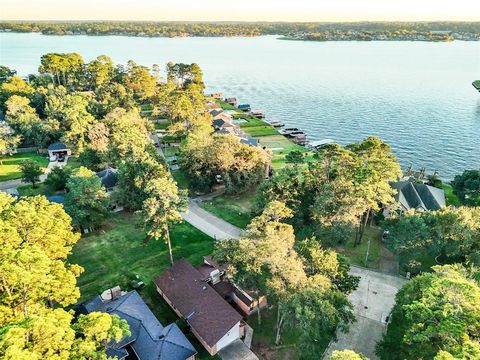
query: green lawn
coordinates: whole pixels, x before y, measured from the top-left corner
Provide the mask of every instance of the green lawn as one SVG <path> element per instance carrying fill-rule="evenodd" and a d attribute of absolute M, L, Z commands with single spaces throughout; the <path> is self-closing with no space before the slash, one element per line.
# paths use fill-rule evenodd
<path fill-rule="evenodd" d="M 381 245 L 380 234 L 381 230 L 377 228 L 367 227 L 360 245 L 354 246 L 355 236 L 352 237 L 352 239 L 342 246 L 338 246 L 336 250 L 340 253 L 349 257 L 351 264 L 375 269 L 379 267 Z M 367 262 L 365 263 L 369 240 L 370 240 L 369 254 Z"/>
<path fill-rule="evenodd" d="M 69 156 L 68 159 L 66 166 L 67 167 L 73 170 L 74 169 L 76 169 L 82 166 L 78 158 L 79 157 L 73 156 Z"/>
<path fill-rule="evenodd" d="M 171 171 L 172 176 L 176 182 L 179 188 L 184 189 L 189 189 L 189 180 L 185 173 L 182 169 L 177 170 Z"/>
<path fill-rule="evenodd" d="M 154 128 L 157 130 L 163 130 L 167 129 L 167 127 L 171 124 L 167 121 L 163 122 L 155 122 L 154 124 Z"/>
<path fill-rule="evenodd" d="M 237 110 L 237 111 L 239 110 L 235 107 L 225 102 L 220 100 L 216 100 L 216 102 L 220 105 L 223 110 Z"/>
<path fill-rule="evenodd" d="M 36 188 L 32 188 L 32 185 L 28 185 L 28 184 L 18 187 L 17 190 L 18 191 L 20 196 L 33 196 L 40 195 L 49 196 L 54 195 L 55 192 L 52 192 L 48 187 L 43 184 L 45 183 L 37 183 Z"/>
<path fill-rule="evenodd" d="M 162 148 L 162 150 L 164 153 L 165 157 L 174 156 L 178 155 L 179 153 L 179 148 L 177 147 L 173 147 L 167 146 L 169 147 Z"/>
<path fill-rule="evenodd" d="M 255 118 L 248 116 L 242 116 L 242 118 L 246 118 L 247 122 L 239 124 L 243 131 L 253 137 L 261 137 L 265 136 L 278 135 L 278 131 L 270 125 L 262 120 L 257 118 Z"/>
<path fill-rule="evenodd" d="M 228 222 L 238 227 L 245 229 L 250 222 L 253 216 L 252 212 L 255 193 L 251 193 L 247 194 L 243 194 L 235 196 L 225 195 L 220 196 L 208 201 L 202 202 L 199 206 Z"/>
<path fill-rule="evenodd" d="M 74 248 L 69 258 L 69 262 L 81 265 L 85 270 L 77 281 L 81 291 L 81 300 L 85 300 L 99 294 L 109 288 L 119 285 L 125 290 L 131 290 L 130 282 L 137 276 L 147 285 L 138 292 L 163 325 L 178 321 L 178 317 L 157 293 L 153 281 L 169 264 L 167 249 L 164 242 L 153 240 L 144 245 L 145 233 L 137 224 L 136 216 L 128 213 L 118 213 L 112 215 L 105 225 L 104 229 L 88 235 L 84 235 Z M 210 254 L 213 248 L 213 240 L 188 224 L 182 223 L 172 227 L 171 232 L 174 259 L 185 258 L 194 264 L 200 264 L 203 256 Z M 200 353 L 200 359 L 211 359 L 203 348 L 193 337 L 189 337 L 195 347 Z"/>
<path fill-rule="evenodd" d="M 313 152 L 311 152 L 306 148 L 294 143 L 280 134 L 270 136 L 265 136 L 260 138 L 260 144 L 270 149 L 278 149 L 273 151 L 272 165 L 274 169 L 282 168 L 286 166 L 285 158 L 287 154 L 293 151 L 300 151 L 305 154 L 305 162 L 309 162 L 313 160 Z"/>
<path fill-rule="evenodd" d="M 32 152 L 32 153 L 15 154 L 11 156 L 7 156 L 2 158 L 3 163 L 0 167 L 0 181 L 11 180 L 21 178 L 22 174 L 19 167 L 20 163 L 25 160 L 30 159 L 38 163 L 42 168 L 46 168 L 49 162 L 46 156 L 41 155 Z"/>
<path fill-rule="evenodd" d="M 457 206 L 461 206 L 461 203 L 457 196 L 453 193 L 453 189 L 451 185 L 449 184 L 444 183 L 443 182 L 442 187 L 445 193 L 446 199 L 446 203 L 448 207 L 448 205 Z"/>

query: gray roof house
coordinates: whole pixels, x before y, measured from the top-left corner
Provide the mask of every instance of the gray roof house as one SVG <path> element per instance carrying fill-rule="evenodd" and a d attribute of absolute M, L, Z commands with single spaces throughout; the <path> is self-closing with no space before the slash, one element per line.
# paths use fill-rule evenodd
<path fill-rule="evenodd" d="M 113 168 L 110 167 L 106 168 L 106 169 L 96 173 L 96 174 L 100 179 L 102 183 L 102 184 L 106 189 L 108 191 L 112 190 L 117 184 L 118 179 L 117 178 L 117 170 Z"/>
<path fill-rule="evenodd" d="M 215 117 L 223 113 L 223 110 L 221 109 L 212 109 L 210 112 L 210 114 L 213 116 L 211 117 Z"/>
<path fill-rule="evenodd" d="M 195 358 L 196 350 L 181 331 L 175 323 L 171 324 L 165 327 L 161 324 L 148 307 L 138 293 L 134 290 L 109 301 L 105 301 L 99 296 L 95 297 L 80 305 L 77 309 L 77 313 L 105 312 L 111 314 L 115 314 L 127 321 L 130 329 L 131 335 L 122 339 L 120 342 L 112 342 L 107 345 L 107 355 L 111 357 L 115 356 L 120 360 L 127 358 L 131 359 L 146 360 L 192 360 Z"/>
<path fill-rule="evenodd" d="M 427 185 L 410 181 L 401 181 L 399 182 L 391 183 L 391 187 L 397 190 L 397 194 L 395 196 L 395 200 L 399 203 L 401 210 L 405 211 L 411 209 L 422 211 L 433 211 L 438 210 L 447 205 L 446 204 L 445 194 L 443 190 Z"/>
<path fill-rule="evenodd" d="M 62 142 L 57 142 L 50 144 L 47 149 L 49 157 L 50 157 L 61 154 L 67 155 L 71 155 L 71 150 Z"/>

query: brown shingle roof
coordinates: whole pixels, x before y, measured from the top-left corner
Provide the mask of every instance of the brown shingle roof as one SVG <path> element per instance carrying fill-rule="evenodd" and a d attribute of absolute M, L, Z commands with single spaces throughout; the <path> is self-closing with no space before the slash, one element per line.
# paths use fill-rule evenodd
<path fill-rule="evenodd" d="M 155 283 L 158 287 L 178 310 L 187 321 L 192 328 L 197 332 L 208 345 L 212 347 L 236 324 L 242 319 L 242 316 L 235 310 L 208 284 L 202 280 L 203 278 L 202 274 L 183 258 L 168 269 L 155 279 Z"/>

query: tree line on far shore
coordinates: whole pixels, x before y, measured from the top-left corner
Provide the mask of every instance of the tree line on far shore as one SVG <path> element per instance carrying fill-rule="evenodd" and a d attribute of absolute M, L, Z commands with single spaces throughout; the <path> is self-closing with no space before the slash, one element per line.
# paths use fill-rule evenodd
<path fill-rule="evenodd" d="M 72 21 L 67 22 L 3 21 L 0 25 L 0 31 L 31 32 L 39 32 L 49 35 L 65 35 L 74 34 L 97 35 L 124 35 L 169 37 L 196 36 L 200 37 L 233 36 L 285 35 L 303 33 L 319 34 L 335 32 L 344 33 L 355 32 L 391 34 L 400 32 L 411 33 L 420 33 L 428 35 L 429 31 L 449 31 L 463 33 L 480 34 L 480 22 L 366 22 L 344 23 L 312 23 L 238 22 L 155 22 L 147 21 L 143 22 L 121 21 L 94 21 L 90 22 Z"/>

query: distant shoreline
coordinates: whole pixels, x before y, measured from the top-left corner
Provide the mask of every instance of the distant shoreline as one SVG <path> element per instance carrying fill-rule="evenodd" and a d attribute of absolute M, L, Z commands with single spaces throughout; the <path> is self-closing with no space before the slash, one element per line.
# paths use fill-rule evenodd
<path fill-rule="evenodd" d="M 454 38 L 450 39 L 418 38 L 374 38 L 370 39 L 358 38 L 353 37 L 349 38 L 313 39 L 298 37 L 270 34 L 246 35 L 195 35 L 191 34 L 171 36 L 165 35 L 143 35 L 127 33 L 101 33 L 103 34 L 81 33 L 52 34 L 35 31 L 7 31 L 0 29 L 0 33 L 10 34 L 36 34 L 46 36 L 56 36 L 60 37 L 67 36 L 81 36 L 100 37 L 113 36 L 137 38 L 165 38 L 169 39 L 180 38 L 252 38 L 266 36 L 277 36 L 276 40 L 289 41 L 318 42 L 350 42 L 394 42 L 396 41 L 401 42 L 405 41 L 416 42 L 442 42 L 465 41 L 480 41 L 480 35 L 476 37 Z"/>
<path fill-rule="evenodd" d="M 0 21 L 0 31 L 4 32 L 25 33 L 40 33 L 44 35 L 60 35 L 115 36 L 175 38 L 180 37 L 238 37 L 277 36 L 284 40 L 331 41 L 370 41 L 374 40 L 383 41 L 450 41 L 457 40 L 476 41 L 480 40 L 480 22 L 463 22 L 445 21 L 423 22 L 361 22 L 317 23 L 287 22 L 168 22 L 100 21 Z"/>

